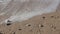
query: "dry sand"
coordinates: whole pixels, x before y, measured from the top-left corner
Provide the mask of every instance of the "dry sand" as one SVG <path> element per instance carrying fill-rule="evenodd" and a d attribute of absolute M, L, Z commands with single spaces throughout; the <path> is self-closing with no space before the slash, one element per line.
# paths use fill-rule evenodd
<path fill-rule="evenodd" d="M 12 23 L 4 24 L 0 24 L 0 34 L 60 34 L 60 7 L 58 7 L 57 11 L 53 13 L 45 14 L 37 16 L 23 22 L 22 22 L 18 23 L 20 22 Z M 7 18 L 4 16 L 0 16 L 0 19 Z M 2 20 L 1 19 L 1 21 L 2 21 Z"/>

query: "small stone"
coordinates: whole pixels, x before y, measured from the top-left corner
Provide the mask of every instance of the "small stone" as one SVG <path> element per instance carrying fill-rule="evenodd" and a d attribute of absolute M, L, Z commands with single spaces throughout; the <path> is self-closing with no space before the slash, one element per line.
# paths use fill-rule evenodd
<path fill-rule="evenodd" d="M 25 25 L 28 26 L 32 26 L 29 24 Z"/>
<path fill-rule="evenodd" d="M 32 25 L 27 25 L 30 26 Z"/>
<path fill-rule="evenodd" d="M 40 25 L 39 23 L 39 27 L 44 27 L 44 25 Z"/>
<path fill-rule="evenodd" d="M 42 24 L 41 27 L 44 27 Z"/>
<path fill-rule="evenodd" d="M 23 29 L 18 29 L 21 30 Z"/>
<path fill-rule="evenodd" d="M 7 22 L 11 22 L 9 19 Z"/>
<path fill-rule="evenodd" d="M 53 18 L 55 16 L 50 16 Z"/>
<path fill-rule="evenodd" d="M 44 19 L 45 19 L 45 17 L 41 17 Z"/>
<path fill-rule="evenodd" d="M 7 26 L 11 25 L 11 23 L 7 23 Z"/>
<path fill-rule="evenodd" d="M 56 29 L 56 27 L 53 28 Z"/>

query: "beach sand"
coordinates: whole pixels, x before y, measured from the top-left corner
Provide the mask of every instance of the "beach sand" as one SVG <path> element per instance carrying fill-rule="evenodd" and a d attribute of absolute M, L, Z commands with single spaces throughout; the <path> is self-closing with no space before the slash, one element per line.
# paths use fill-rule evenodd
<path fill-rule="evenodd" d="M 58 10 L 57 8 L 56 12 L 45 14 L 33 17 L 31 19 L 21 22 L 11 23 L 5 24 L 7 23 L 3 24 L 0 24 L 0 34 L 60 34 L 60 7 L 58 7 Z M 7 18 L 4 16 L 0 16 L 0 19 Z M 2 21 L 2 20 L 1 19 L 1 21 Z"/>

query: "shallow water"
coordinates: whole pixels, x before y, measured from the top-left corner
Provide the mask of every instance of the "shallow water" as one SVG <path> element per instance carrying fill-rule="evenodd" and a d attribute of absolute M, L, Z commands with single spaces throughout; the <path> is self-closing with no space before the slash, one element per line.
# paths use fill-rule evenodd
<path fill-rule="evenodd" d="M 12 23 L 18 21 L 19 22 L 23 22 L 21 21 L 27 20 L 35 16 L 45 14 L 43 13 L 48 13 L 56 11 L 57 8 L 60 2 L 60 0 L 27 0 L 29 1 L 25 0 L 24 1 L 20 0 L 8 0 L 10 1 L 4 0 L 6 1 L 2 1 L 0 6 L 2 6 L 0 9 L 0 15 L 8 15 L 8 17 L 6 16 L 8 18 L 4 19 L 2 19 L 4 20 L 0 22 L 3 23 L 4 22 L 5 23 L 9 23 L 7 22 L 8 20 L 12 22 Z"/>

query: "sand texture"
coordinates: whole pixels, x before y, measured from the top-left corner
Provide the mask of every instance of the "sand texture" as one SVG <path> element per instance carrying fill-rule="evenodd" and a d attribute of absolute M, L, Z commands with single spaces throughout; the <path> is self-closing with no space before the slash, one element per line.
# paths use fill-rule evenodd
<path fill-rule="evenodd" d="M 54 12 L 46 14 L 39 15 L 31 18 L 31 19 L 21 22 L 10 23 L 6 23 L 0 24 L 0 34 L 60 34 L 60 5 L 59 5 L 56 11 L 57 12 Z M 0 16 L 0 22 L 7 18 L 8 17 L 10 16 L 8 15 L 2 15 L 4 16 Z M 7 17 L 6 18 L 6 16 L 7 16 Z M 10 22 L 10 21 L 9 20 L 9 22 Z"/>

